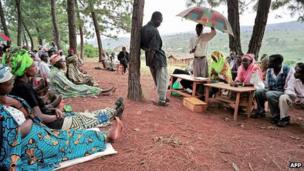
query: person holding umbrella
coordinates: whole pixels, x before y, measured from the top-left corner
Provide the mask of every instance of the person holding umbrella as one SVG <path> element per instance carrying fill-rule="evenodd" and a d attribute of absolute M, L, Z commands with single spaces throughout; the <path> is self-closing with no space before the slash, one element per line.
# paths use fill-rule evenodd
<path fill-rule="evenodd" d="M 197 23 L 196 30 L 197 36 L 190 41 L 190 53 L 194 53 L 193 73 L 195 77 L 208 77 L 208 72 L 207 57 L 206 59 L 207 53 L 208 43 L 216 34 L 215 28 L 216 30 L 229 34 L 233 36 L 233 32 L 230 24 L 224 15 L 212 9 L 204 7 L 191 7 L 177 14 L 177 16 L 193 21 Z M 204 26 L 211 27 L 211 33 L 203 33 Z"/>
<path fill-rule="evenodd" d="M 194 77 L 208 77 L 208 70 L 207 53 L 208 43 L 216 34 L 214 27 L 211 27 L 211 32 L 209 33 L 203 33 L 203 30 L 204 26 L 200 23 L 196 25 L 196 30 L 197 36 L 192 38 L 190 41 L 190 53 L 194 53 L 193 70 Z"/>

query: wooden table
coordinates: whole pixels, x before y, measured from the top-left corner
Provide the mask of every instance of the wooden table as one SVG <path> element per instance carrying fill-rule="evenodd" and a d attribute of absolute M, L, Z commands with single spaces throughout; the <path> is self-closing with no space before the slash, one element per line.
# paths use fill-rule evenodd
<path fill-rule="evenodd" d="M 197 85 L 201 85 L 206 83 L 210 80 L 208 78 L 204 78 L 200 77 L 197 78 L 193 76 L 184 74 L 171 74 L 170 83 L 170 87 L 169 91 L 178 93 L 179 94 L 186 97 L 190 97 L 192 96 L 196 97 L 196 95 Z M 173 78 L 179 78 L 179 79 L 191 81 L 193 84 L 192 94 L 189 94 L 182 90 L 179 90 L 173 89 Z"/>
<path fill-rule="evenodd" d="M 213 100 L 216 100 L 221 102 L 225 102 L 229 104 L 230 106 L 234 108 L 234 120 L 237 121 L 237 117 L 238 111 L 240 105 L 240 99 L 242 93 L 249 93 L 248 101 L 246 102 L 241 102 L 242 103 L 244 103 L 247 108 L 247 114 L 249 118 L 253 105 L 253 95 L 255 91 L 255 88 L 253 87 L 233 87 L 228 84 L 222 83 L 212 83 L 210 84 L 204 84 L 205 88 L 205 101 L 207 104 L 208 107 L 209 97 L 209 89 L 212 88 L 217 88 L 219 89 L 218 93 Z M 236 94 L 236 99 L 234 100 L 229 98 L 225 98 L 219 95 L 221 91 L 220 92 L 221 89 L 226 90 L 237 93 Z"/>

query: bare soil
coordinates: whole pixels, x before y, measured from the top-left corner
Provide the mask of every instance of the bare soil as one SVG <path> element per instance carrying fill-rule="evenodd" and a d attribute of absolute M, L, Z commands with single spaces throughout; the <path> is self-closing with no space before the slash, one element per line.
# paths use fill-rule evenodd
<path fill-rule="evenodd" d="M 169 107 L 160 107 L 153 105 L 151 101 L 155 96 L 152 78 L 148 73 L 141 76 L 141 83 L 146 100 L 142 102 L 127 101 L 128 75 L 119 75 L 115 72 L 96 70 L 93 68 L 101 65 L 94 62 L 88 62 L 83 68 L 96 79 L 102 87 L 116 86 L 117 90 L 112 96 L 106 96 L 68 99 L 64 102 L 71 104 L 75 111 L 93 110 L 110 106 L 112 106 L 116 99 L 121 96 L 125 98 L 126 106 L 123 118 L 125 128 L 122 137 L 112 145 L 119 153 L 112 156 L 108 156 L 64 169 L 65 171 L 86 170 L 124 170 L 128 170 L 132 171 L 139 170 L 235 170 L 252 170 L 256 171 L 261 170 L 270 171 L 287 170 L 290 161 L 295 161 L 304 162 L 304 131 L 303 120 L 304 114 L 303 110 L 291 110 L 292 124 L 285 128 L 279 128 L 271 124 L 268 119 L 252 119 L 248 118 L 244 115 L 239 115 L 237 123 L 233 121 L 232 112 L 216 107 L 218 106 L 211 107 L 204 113 L 194 113 L 183 107 L 181 98 L 171 97 Z"/>

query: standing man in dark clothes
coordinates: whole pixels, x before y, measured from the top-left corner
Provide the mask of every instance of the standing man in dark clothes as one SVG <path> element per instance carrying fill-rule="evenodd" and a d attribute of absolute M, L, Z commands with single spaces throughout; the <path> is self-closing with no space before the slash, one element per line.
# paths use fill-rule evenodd
<path fill-rule="evenodd" d="M 126 50 L 126 47 L 122 47 L 122 51 L 118 54 L 118 57 L 117 55 L 119 62 L 120 60 L 120 64 L 124 66 L 124 73 L 126 73 L 127 65 L 128 67 L 129 58 L 129 54 Z"/>
<path fill-rule="evenodd" d="M 142 28 L 141 33 L 141 48 L 146 51 L 145 52 L 146 60 L 146 65 L 151 68 L 150 69 L 154 82 L 157 87 L 157 91 L 159 99 L 157 105 L 162 106 L 167 106 L 169 101 L 166 97 L 168 80 L 167 75 L 168 77 L 167 68 L 167 60 L 165 54 L 165 53 L 162 49 L 162 40 L 159 33 L 157 29 L 160 25 L 162 22 L 163 18 L 161 13 L 157 11 L 152 14 L 151 21 L 149 22 Z"/>

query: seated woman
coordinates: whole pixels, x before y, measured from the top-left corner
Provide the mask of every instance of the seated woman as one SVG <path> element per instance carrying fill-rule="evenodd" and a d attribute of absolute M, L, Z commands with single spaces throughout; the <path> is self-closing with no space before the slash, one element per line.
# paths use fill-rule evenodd
<path fill-rule="evenodd" d="M 51 128 L 56 129 L 84 128 L 90 128 L 98 126 L 102 126 L 107 124 L 116 116 L 121 116 L 124 109 L 123 100 L 121 97 L 116 102 L 113 108 L 107 108 L 103 109 L 90 113 L 89 112 L 83 113 L 79 113 L 74 112 L 70 113 L 62 113 L 60 109 L 47 107 L 39 98 L 37 93 L 34 89 L 32 84 L 29 81 L 31 77 L 35 76 L 35 66 L 31 58 L 26 54 L 20 56 L 12 58 L 12 64 L 18 64 L 12 66 L 13 73 L 16 77 L 15 83 L 11 94 L 22 98 L 26 100 L 26 101 L 33 110 L 35 115 L 41 119 L 45 124 Z"/>
<path fill-rule="evenodd" d="M 193 73 L 193 61 L 191 61 L 187 67 L 183 70 L 184 69 L 178 69 L 178 68 L 174 70 L 172 74 L 179 74 L 192 75 Z M 185 80 L 180 80 L 180 83 L 185 90 L 186 92 L 191 93 L 192 93 L 192 87 L 193 83 L 191 81 Z M 176 77 L 173 77 L 173 81 L 172 79 L 173 85 L 177 79 Z"/>
<path fill-rule="evenodd" d="M 94 86 L 94 83 L 93 78 L 88 75 L 87 75 L 84 73 L 79 69 L 80 65 L 80 63 L 79 59 L 75 53 L 73 49 L 69 49 L 68 51 L 68 55 L 66 58 L 67 74 L 67 78 L 75 84 L 86 84 L 90 86 Z"/>
<path fill-rule="evenodd" d="M 111 88 L 106 90 L 102 90 L 101 88 L 85 85 L 85 84 L 81 85 L 77 85 L 70 81 L 66 76 L 64 72 L 65 64 L 61 56 L 57 55 L 53 55 L 50 60 L 51 60 L 51 64 L 53 65 L 51 72 L 49 76 L 51 89 L 57 93 L 62 95 L 65 98 L 75 97 L 82 96 L 88 96 L 109 95 L 109 93 L 116 91 L 115 90 L 115 88 Z"/>
<path fill-rule="evenodd" d="M 212 61 L 210 65 L 209 71 L 210 79 L 214 82 L 221 82 L 230 83 L 232 80 L 231 75 L 231 71 L 230 67 L 228 63 L 225 59 L 224 55 L 220 52 L 218 51 L 214 51 L 211 55 Z"/>
<path fill-rule="evenodd" d="M 32 117 L 30 107 L 26 107 L 26 103 L 21 104 L 13 98 L 12 98 L 7 95 L 13 87 L 14 79 L 8 67 L 0 66 L 0 73 L 0 138 L 1 142 L 0 157 L 0 168 L 4 170 L 52 170 L 59 166 L 59 163 L 64 161 L 87 156 L 105 150 L 106 146 L 106 142 L 111 142 L 115 140 L 120 136 L 123 126 L 119 118 L 116 117 L 114 122 L 108 134 L 101 132 L 85 130 L 76 130 L 72 129 L 66 130 L 54 130 L 47 127 L 40 122 L 38 118 Z"/>
<path fill-rule="evenodd" d="M 49 90 L 49 88 L 47 80 L 43 78 L 37 77 L 33 78 L 32 77 L 31 81 L 33 85 L 34 90 L 37 92 L 39 99 L 41 99 L 45 105 L 49 107 L 56 108 L 58 107 L 62 100 L 62 95 L 58 95 L 55 93 Z"/>
<path fill-rule="evenodd" d="M 250 82 L 250 80 L 253 74 L 257 74 L 261 81 L 262 79 L 262 73 L 260 68 L 256 63 L 253 54 L 245 54 L 242 58 L 242 63 L 240 67 L 239 65 L 237 76 L 234 82 L 231 83 L 232 86 L 240 86 L 238 85 L 247 86 L 252 86 L 252 84 Z"/>

